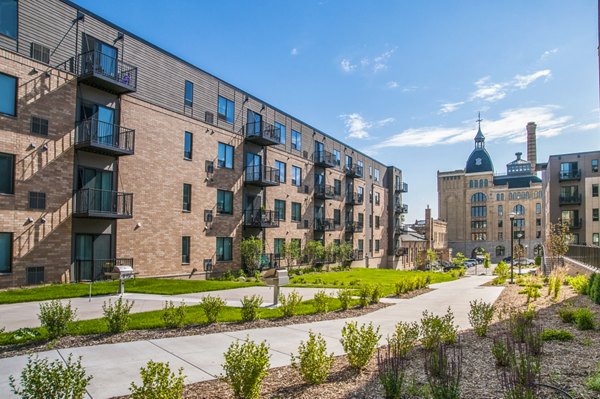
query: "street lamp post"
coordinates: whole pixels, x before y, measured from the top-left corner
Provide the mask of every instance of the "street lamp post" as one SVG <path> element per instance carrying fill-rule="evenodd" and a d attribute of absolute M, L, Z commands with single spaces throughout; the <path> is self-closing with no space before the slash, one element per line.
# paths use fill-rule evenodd
<path fill-rule="evenodd" d="M 519 248 L 518 255 L 519 253 L 518 261 L 519 277 L 521 274 L 521 257 L 522 253 L 521 240 L 522 236 L 523 238 L 523 234 L 524 233 L 520 232 L 517 234 L 518 240 L 518 244 Z"/>
<path fill-rule="evenodd" d="M 516 215 L 514 212 L 510 212 L 512 213 L 509 213 L 510 224 L 510 228 L 511 234 L 510 232 L 511 252 L 510 260 L 511 266 L 511 276 L 510 283 L 513 284 L 514 282 L 514 259 L 513 255 L 514 251 L 514 220 Z"/>

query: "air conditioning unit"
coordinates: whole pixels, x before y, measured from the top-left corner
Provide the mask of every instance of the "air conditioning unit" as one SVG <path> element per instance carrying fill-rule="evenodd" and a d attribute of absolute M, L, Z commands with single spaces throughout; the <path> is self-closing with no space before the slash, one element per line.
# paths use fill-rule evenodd
<path fill-rule="evenodd" d="M 214 162 L 209 160 L 208 159 L 205 163 L 205 171 L 210 174 L 214 173 Z"/>
<path fill-rule="evenodd" d="M 213 214 L 212 210 L 205 210 L 204 213 L 204 221 L 207 223 L 211 223 L 213 220 Z"/>
<path fill-rule="evenodd" d="M 204 259 L 203 263 L 204 269 L 204 271 L 212 271 L 213 267 L 212 259 Z"/>
<path fill-rule="evenodd" d="M 214 124 L 214 114 L 212 112 L 206 111 L 205 114 L 205 122 L 210 124 Z"/>

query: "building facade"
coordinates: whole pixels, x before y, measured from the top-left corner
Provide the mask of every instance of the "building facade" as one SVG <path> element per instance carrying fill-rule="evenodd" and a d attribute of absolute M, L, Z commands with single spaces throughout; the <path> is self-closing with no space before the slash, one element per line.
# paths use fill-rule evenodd
<path fill-rule="evenodd" d="M 452 254 L 448 247 L 447 230 L 447 222 L 439 219 L 434 219 L 431 214 L 431 209 L 428 205 L 425 211 L 425 219 L 421 220 L 416 220 L 414 224 L 410 227 L 418 233 L 424 236 L 426 240 L 426 249 L 433 249 L 437 254 L 439 259 L 445 261 L 450 261 Z"/>
<path fill-rule="evenodd" d="M 513 216 L 513 230 L 514 244 L 522 246 L 527 257 L 533 257 L 542 251 L 543 234 L 542 189 L 541 179 L 536 176 L 535 134 L 536 124 L 531 121 L 527 126 L 528 160 L 522 160 L 522 153 L 516 153 L 516 159 L 506 165 L 506 174 L 495 174 L 492 159 L 485 146 L 485 138 L 480 127 L 475 137 L 475 147 L 468 158 L 465 169 L 437 173 L 439 218 L 447 222 L 448 245 L 454 254 L 461 252 L 466 256 L 474 258 L 479 251 L 484 250 L 490 254 L 494 262 L 511 255 L 511 216 Z"/>
<path fill-rule="evenodd" d="M 0 287 L 46 282 L 94 280 L 116 264 L 130 264 L 143 276 L 202 275 L 241 267 L 240 242 L 245 236 L 261 237 L 269 264 L 281 254 L 284 243 L 297 239 L 303 247 L 310 240 L 351 243 L 355 251 L 355 266 L 396 267 L 401 262 L 400 237 L 407 208 L 401 196 L 408 189 L 398 168 L 385 165 L 279 109 L 169 53 L 66 0 L 4 0 L 0 22 Z"/>
<path fill-rule="evenodd" d="M 587 152 L 555 155 L 550 156 L 547 163 L 539 165 L 542 172 L 544 199 L 544 214 L 546 225 L 546 236 L 548 236 L 550 223 L 566 222 L 569 226 L 574 244 L 600 246 L 600 199 L 599 195 L 600 179 L 599 163 L 600 159 L 600 151 Z"/>

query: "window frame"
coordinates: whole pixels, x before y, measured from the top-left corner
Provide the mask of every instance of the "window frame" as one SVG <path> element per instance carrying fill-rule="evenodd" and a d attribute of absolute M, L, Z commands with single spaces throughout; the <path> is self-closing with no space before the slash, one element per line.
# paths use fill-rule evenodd
<path fill-rule="evenodd" d="M 301 132 L 297 131 L 298 130 L 291 129 L 291 149 L 298 151 L 302 151 L 302 136 Z"/>
<path fill-rule="evenodd" d="M 39 192 L 29 191 L 28 196 L 28 208 L 34 210 L 45 210 L 46 208 L 46 193 L 44 192 Z M 41 207 L 40 204 L 44 204 Z M 33 204 L 34 206 L 31 205 Z"/>
<path fill-rule="evenodd" d="M 13 101 L 13 112 L 15 113 L 9 113 L 0 111 L 0 115 L 15 118 L 17 117 L 18 111 L 17 113 L 18 96 L 19 78 L 15 76 L 0 72 L 0 77 L 2 76 L 6 77 L 11 78 L 14 80 L 14 92 L 12 97 Z"/>
<path fill-rule="evenodd" d="M 291 221 L 294 222 L 301 222 L 302 218 L 302 204 L 298 202 L 291 202 Z M 295 215 L 296 216 L 298 217 L 296 219 Z"/>
<path fill-rule="evenodd" d="M 19 2 L 16 0 L 14 0 L 15 6 L 15 28 L 14 37 L 9 34 L 7 34 L 0 32 L 0 36 L 5 37 L 11 40 L 18 41 L 19 35 Z"/>
<path fill-rule="evenodd" d="M 276 220 L 281 221 L 285 221 L 286 219 L 286 202 L 285 200 L 275 199 L 274 202 L 274 206 L 275 216 Z M 283 211 L 282 213 L 278 212 L 281 210 L 279 208 Z M 282 205 L 282 207 L 279 207 L 278 206 L 278 205 Z"/>
<path fill-rule="evenodd" d="M 193 135 L 192 133 L 188 131 L 184 131 L 184 160 L 192 160 L 193 158 Z M 189 136 L 189 150 L 188 152 L 187 147 L 188 141 L 187 140 Z M 188 155 L 189 152 L 189 157 Z"/>
<path fill-rule="evenodd" d="M 216 262 L 229 262 L 233 261 L 233 237 L 216 237 L 216 248 L 215 252 Z M 225 242 L 229 242 L 229 253 L 227 254 L 225 250 Z M 218 248 L 221 247 L 221 250 Z M 229 255 L 228 257 L 225 255 Z"/>
<path fill-rule="evenodd" d="M 191 212 L 192 190 L 192 185 L 188 183 L 183 183 L 182 194 L 182 212 L 186 212 L 187 213 Z M 187 208 L 186 205 L 186 195 L 187 193 L 187 204 Z M 186 193 L 186 189 L 188 189 L 188 192 Z"/>
<path fill-rule="evenodd" d="M 228 144 L 222 142 L 218 142 L 217 155 L 217 166 L 218 168 L 229 169 L 234 169 L 234 163 L 235 155 L 234 150 L 236 149 L 232 146 Z M 230 149 L 231 151 L 231 167 L 227 166 L 228 150 Z M 225 159 L 221 160 L 220 156 L 221 151 L 219 150 L 223 147 L 223 152 L 224 158 Z M 221 165 L 221 161 L 223 162 L 223 165 Z"/>
<path fill-rule="evenodd" d="M 9 274 L 13 272 L 12 268 L 13 266 L 14 244 L 14 233 L 10 232 L 0 232 L 0 236 L 7 236 L 8 238 L 8 266 L 6 270 L 1 269 L 2 265 L 0 265 L 0 275 L 3 274 Z"/>
<path fill-rule="evenodd" d="M 286 144 L 286 140 L 287 132 L 286 125 L 283 123 L 282 123 L 276 121 L 274 122 L 274 126 L 277 130 L 278 127 L 280 132 L 279 137 L 279 143 L 284 145 Z"/>
<path fill-rule="evenodd" d="M 275 167 L 278 171 L 279 181 L 279 183 L 286 183 L 286 173 L 287 165 L 284 161 L 275 160 Z"/>
<path fill-rule="evenodd" d="M 218 119 L 230 124 L 234 124 L 235 116 L 235 102 L 231 100 L 226 97 L 220 95 L 218 96 L 217 113 L 217 117 Z M 225 107 L 225 114 L 221 114 L 221 100 L 223 100 Z M 229 118 L 229 112 L 231 106 L 231 121 Z"/>
<path fill-rule="evenodd" d="M 184 106 L 192 108 L 193 106 L 194 98 L 193 100 L 194 94 L 194 83 L 188 80 L 185 80 L 184 87 Z M 188 99 L 188 94 L 190 94 L 190 96 Z M 189 93 L 188 89 L 190 89 Z"/>
<path fill-rule="evenodd" d="M 181 264 L 188 265 L 190 264 L 191 254 L 190 256 L 191 250 L 191 237 L 189 236 L 182 236 L 181 245 Z M 187 260 L 186 258 L 187 255 Z"/>
<path fill-rule="evenodd" d="M 599 171 L 599 160 L 597 159 L 592 159 L 591 162 L 591 171 L 595 173 Z"/>
<path fill-rule="evenodd" d="M 13 161 L 9 163 L 11 168 L 8 174 L 9 180 L 10 178 L 9 184 L 10 190 L 9 188 L 8 192 L 4 192 L 0 191 L 0 195 L 14 195 L 15 191 L 15 168 L 16 156 L 13 154 L 4 153 L 0 153 L 0 158 L 6 157 L 7 158 L 12 160 Z"/>
<path fill-rule="evenodd" d="M 216 213 L 220 215 L 233 215 L 233 191 L 217 189 L 217 196 Z M 220 204 L 223 204 L 221 208 L 220 209 Z M 229 210 L 226 209 L 229 208 Z"/>
<path fill-rule="evenodd" d="M 302 168 L 294 165 L 292 165 L 292 171 L 291 184 L 294 186 L 300 187 L 302 184 Z M 298 174 L 297 179 L 296 176 L 297 172 Z"/>

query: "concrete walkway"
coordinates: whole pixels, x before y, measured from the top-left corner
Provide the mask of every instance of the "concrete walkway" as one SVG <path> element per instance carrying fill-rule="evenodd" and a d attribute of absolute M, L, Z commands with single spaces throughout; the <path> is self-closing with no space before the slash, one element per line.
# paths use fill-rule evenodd
<path fill-rule="evenodd" d="M 39 354 L 50 359 L 66 359 L 71 353 L 75 356 L 82 356 L 82 362 L 88 374 L 93 376 L 89 388 L 90 397 L 96 399 L 128 394 L 131 381 L 140 382 L 139 369 L 150 360 L 168 362 L 173 370 L 183 367 L 187 383 L 213 379 L 222 373 L 223 354 L 235 339 L 243 339 L 247 336 L 257 342 L 266 340 L 270 346 L 271 367 L 289 366 L 291 353 L 296 351 L 301 340 L 306 340 L 309 330 L 322 334 L 327 341 L 328 349 L 338 355 L 344 354 L 339 341 L 343 324 L 352 319 L 340 319 L 278 327 L 205 335 L 170 338 L 47 351 Z M 360 323 L 370 322 L 381 327 L 382 343 L 398 321 L 419 321 L 424 310 L 442 315 L 450 305 L 455 316 L 455 321 L 461 329 L 469 328 L 468 317 L 469 301 L 480 299 L 492 303 L 497 299 L 503 287 L 482 287 L 481 285 L 491 280 L 493 276 L 473 276 L 450 282 L 431 285 L 433 291 L 410 299 L 397 301 L 398 303 L 354 319 Z M 0 360 L 0 398 L 12 398 L 8 384 L 8 377 L 12 374 L 18 377 L 27 360 L 27 356 L 19 356 Z"/>

